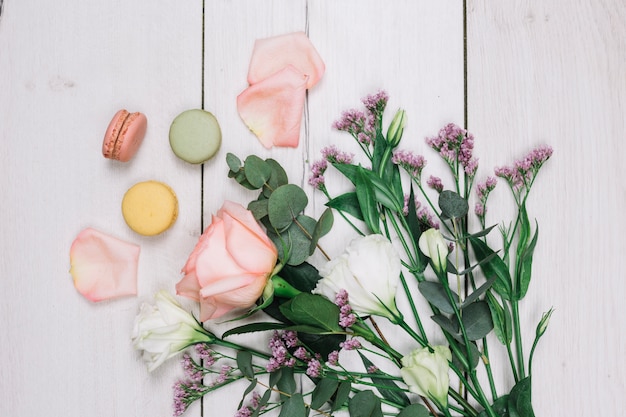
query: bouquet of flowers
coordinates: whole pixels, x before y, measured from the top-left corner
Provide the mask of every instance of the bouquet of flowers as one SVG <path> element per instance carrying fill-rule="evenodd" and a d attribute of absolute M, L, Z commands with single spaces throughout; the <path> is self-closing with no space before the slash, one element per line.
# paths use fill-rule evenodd
<path fill-rule="evenodd" d="M 250 155 L 243 160 L 228 153 L 229 177 L 259 196 L 246 206 L 226 201 L 205 230 L 185 266 L 176 293 L 200 302 L 200 317 L 193 317 L 165 290 L 156 295 L 154 304 L 143 304 L 135 323 L 133 342 L 152 370 L 180 352 L 186 377 L 174 385 L 174 416 L 181 415 L 193 401 L 236 381 L 246 381 L 235 416 L 258 416 L 273 410 L 281 416 L 334 415 L 420 417 L 424 416 L 533 417 L 531 397 L 532 360 L 537 343 L 547 328 L 552 308 L 539 317 L 530 352 L 524 352 L 519 308 L 530 284 L 533 255 L 538 241 L 538 225 L 529 218 L 525 204 L 540 169 L 553 152 L 548 146 L 539 147 L 510 166 L 499 168 L 483 182 L 476 182 L 478 161 L 473 155 L 474 136 L 451 123 L 425 142 L 446 162 L 454 187 L 445 190 L 441 177 L 423 178 L 425 157 L 400 148 L 406 117 L 404 110 L 397 111 L 385 130 L 383 116 L 388 99 L 384 91 L 363 98 L 364 110 L 347 110 L 333 126 L 353 136 L 363 153 L 359 158 L 331 146 L 322 150 L 322 159 L 312 164 L 309 184 L 328 199 L 325 211 L 316 219 L 306 214 L 307 196 L 301 187 L 290 183 L 279 162 Z M 508 187 L 517 211 L 513 221 L 493 224 L 487 221 L 488 201 L 498 179 Z M 331 232 L 337 215 L 355 231 L 342 255 L 332 258 L 325 254 L 319 240 Z M 503 367 L 510 377 L 507 387 L 496 387 L 490 352 L 503 348 L 508 359 Z M 334 196 L 327 189 L 325 172 L 333 168 L 352 184 L 349 191 Z M 232 342 L 232 335 L 266 332 L 267 350 Z M 212 320 L 240 311 L 222 336 L 211 330 Z M 410 349 L 394 344 L 400 332 L 412 343 Z M 310 261 L 317 250 L 328 260 L 319 266 Z M 393 340 L 384 335 L 391 328 Z M 476 202 L 470 214 L 470 199 Z M 493 240 L 502 244 L 495 250 Z"/>

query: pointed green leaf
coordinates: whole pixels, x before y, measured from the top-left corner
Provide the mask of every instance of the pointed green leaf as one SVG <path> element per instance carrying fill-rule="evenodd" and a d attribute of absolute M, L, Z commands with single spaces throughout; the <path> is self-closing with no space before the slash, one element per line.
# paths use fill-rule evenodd
<path fill-rule="evenodd" d="M 471 293 L 471 294 L 467 296 L 460 308 L 463 308 L 477 300 L 482 295 L 492 286 L 496 279 L 496 277 L 492 277 L 492 278 L 488 280 L 482 285 Z"/>
<path fill-rule="evenodd" d="M 269 401 L 271 397 L 272 391 L 268 388 L 264 393 L 262 397 L 259 399 L 257 408 L 255 409 L 251 415 L 251 417 L 258 417 L 260 413 L 264 410 Z"/>
<path fill-rule="evenodd" d="M 378 208 L 375 198 L 373 186 L 370 180 L 364 175 L 365 170 L 359 166 L 356 173 L 355 180 L 355 184 L 357 199 L 366 224 L 371 231 L 375 234 L 380 233 L 380 228 L 379 221 L 380 223 Z"/>
<path fill-rule="evenodd" d="M 478 261 L 489 258 L 489 260 L 480 264 L 482 270 L 486 278 L 489 279 L 495 276 L 497 278 L 493 285 L 493 289 L 505 299 L 511 300 L 512 296 L 512 283 L 509 269 L 502 259 L 498 256 L 493 256 L 494 251 L 484 242 L 478 238 L 468 238 Z"/>
<path fill-rule="evenodd" d="M 403 195 L 397 196 L 392 189 L 373 172 L 369 170 L 364 169 L 364 175 L 371 181 L 374 188 L 375 197 L 376 201 L 380 203 L 384 206 L 396 212 L 401 213 L 403 208 Z M 346 164 L 332 164 L 336 168 L 354 184 L 356 185 L 356 174 L 358 166 Z"/>
<path fill-rule="evenodd" d="M 372 381 L 377 387 L 377 389 L 383 398 L 396 404 L 409 405 L 410 401 L 406 395 L 397 385 L 393 380 L 387 378 L 383 378 L 380 376 L 387 375 L 380 371 L 378 371 L 369 374 Z M 358 352 L 366 370 L 375 365 L 370 360 L 359 351 Z"/>
<path fill-rule="evenodd" d="M 340 382 L 340 383 L 331 408 L 331 411 L 335 411 L 340 409 L 345 406 L 343 405 L 348 401 L 351 390 L 351 382 L 348 380 L 344 380 Z"/>
<path fill-rule="evenodd" d="M 373 392 L 368 390 L 369 391 L 362 391 L 358 393 L 350 399 L 348 407 L 350 415 L 350 417 L 383 417 L 380 400 Z"/>
<path fill-rule="evenodd" d="M 415 198 L 413 186 L 411 184 L 408 205 L 408 212 L 406 218 L 410 233 L 415 247 L 417 248 L 422 231 L 420 222 L 417 216 L 417 208 L 415 202 Z M 428 264 L 428 258 L 423 254 L 421 250 L 417 250 L 416 253 L 419 266 L 418 268 L 418 272 L 423 272 Z M 451 266 L 451 263 L 447 264 Z"/>
<path fill-rule="evenodd" d="M 363 221 L 363 215 L 360 208 L 356 194 L 356 192 L 349 192 L 338 196 L 330 200 L 326 204 L 326 206 L 348 214 L 357 219 Z"/>
<path fill-rule="evenodd" d="M 516 290 L 516 295 L 518 300 L 522 299 L 525 296 L 529 286 L 531 278 L 533 255 L 537 243 L 538 233 L 538 225 L 537 223 L 535 233 L 528 247 L 523 251 L 519 260 L 520 267 L 518 275 L 518 286 Z"/>
<path fill-rule="evenodd" d="M 445 313 L 452 314 L 454 313 L 454 308 L 442 284 L 438 282 L 423 281 L 418 284 L 418 288 L 421 294 L 432 304 Z M 459 297 L 455 292 L 451 291 L 456 302 L 458 303 Z"/>
<path fill-rule="evenodd" d="M 311 409 L 320 409 L 325 403 L 330 401 L 332 397 L 336 392 L 339 385 L 339 380 L 332 378 L 322 378 L 317 384 L 312 394 L 311 405 Z"/>
<path fill-rule="evenodd" d="M 332 210 L 328 207 L 322 214 L 316 224 L 312 234 L 312 238 L 310 244 L 309 255 L 311 255 L 315 252 L 319 239 L 328 233 L 332 228 L 333 222 L 334 220 Z"/>
<path fill-rule="evenodd" d="M 268 322 L 256 322 L 254 323 L 248 324 L 230 329 L 224 333 L 222 337 L 225 338 L 232 335 L 272 330 L 278 330 L 283 329 L 288 326 L 282 323 Z"/>
<path fill-rule="evenodd" d="M 494 325 L 494 332 L 499 341 L 504 345 L 509 345 L 512 340 L 512 322 L 511 315 L 506 305 L 503 307 L 492 294 L 492 293 L 488 291 L 486 299 L 489 305 L 492 316 L 492 320 Z"/>
<path fill-rule="evenodd" d="M 301 393 L 295 393 L 288 398 L 282 405 L 279 417 L 305 417 L 307 414 L 307 410 Z"/>
<path fill-rule="evenodd" d="M 317 283 L 321 278 L 317 269 L 312 265 L 306 262 L 305 262 L 296 266 L 286 265 L 282 268 L 279 275 L 295 288 L 304 292 L 310 292 L 315 288 Z"/>
<path fill-rule="evenodd" d="M 252 354 L 248 351 L 241 350 L 237 352 L 236 360 L 238 368 L 242 373 L 242 374 L 250 379 L 254 379 L 254 371 L 252 365 Z"/>
<path fill-rule="evenodd" d="M 396 417 L 428 417 L 431 415 L 428 409 L 424 406 L 420 404 L 411 404 L 403 409 Z"/>
<path fill-rule="evenodd" d="M 534 417 L 534 413 L 531 400 L 531 377 L 526 377 L 518 382 L 511 391 L 508 398 L 508 411 L 510 417 Z"/>

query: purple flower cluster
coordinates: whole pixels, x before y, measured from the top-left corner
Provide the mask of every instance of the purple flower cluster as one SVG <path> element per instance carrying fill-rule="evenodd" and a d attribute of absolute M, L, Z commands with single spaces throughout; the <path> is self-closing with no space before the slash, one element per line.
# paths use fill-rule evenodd
<path fill-rule="evenodd" d="M 289 353 L 288 347 L 294 347 L 298 344 L 297 337 L 294 332 L 281 332 L 275 331 L 269 342 L 269 346 L 272 356 L 265 367 L 268 372 L 272 372 L 282 367 L 293 367 L 296 362 L 296 358 Z"/>
<path fill-rule="evenodd" d="M 248 405 L 243 405 L 236 413 L 233 417 L 251 417 L 257 409 L 263 410 L 266 406 L 261 406 L 260 403 L 261 396 L 255 391 L 252 392 L 252 397 Z"/>
<path fill-rule="evenodd" d="M 431 175 L 427 181 L 427 185 L 438 193 L 442 192 L 444 187 L 442 181 L 439 177 L 433 176 Z"/>
<path fill-rule="evenodd" d="M 323 190 L 325 187 L 325 181 L 324 174 L 328 167 L 328 163 L 351 164 L 355 155 L 346 152 L 340 151 L 336 146 L 332 145 L 321 150 L 322 157 L 323 158 L 313 163 L 311 167 L 311 171 L 312 175 L 309 179 L 309 184 L 318 189 Z"/>
<path fill-rule="evenodd" d="M 552 148 L 548 146 L 540 146 L 534 149 L 523 158 L 514 162 L 513 166 L 509 167 L 499 167 L 495 169 L 495 175 L 506 180 L 515 192 L 520 192 L 525 188 L 527 192 L 541 167 L 551 156 L 553 152 Z"/>
<path fill-rule="evenodd" d="M 474 139 L 473 135 L 454 123 L 450 123 L 439 131 L 438 136 L 426 138 L 426 143 L 432 148 L 437 151 L 444 160 L 454 169 L 457 163 L 460 163 L 463 168 L 465 173 L 472 179 L 475 175 L 479 161 L 473 157 Z"/>
<path fill-rule="evenodd" d="M 340 343 L 340 347 L 343 349 L 348 351 L 353 350 L 360 349 L 362 346 L 359 340 L 355 338 L 352 338 Z"/>
<path fill-rule="evenodd" d="M 205 372 L 203 367 L 198 365 L 191 357 L 189 354 L 184 354 L 181 361 L 183 369 L 187 378 L 193 381 L 201 381 L 204 376 Z"/>
<path fill-rule="evenodd" d="M 366 112 L 353 109 L 342 112 L 341 118 L 333 123 L 333 127 L 338 130 L 350 133 L 358 142 L 367 146 L 371 145 L 376 137 L 376 131 L 382 119 L 383 114 L 389 98 L 387 93 L 381 90 L 374 94 L 369 95 L 361 100 L 366 109 Z"/>
<path fill-rule="evenodd" d="M 433 216 L 430 212 L 426 206 L 422 206 L 422 203 L 416 198 L 414 202 L 416 210 L 416 214 L 418 219 L 429 228 L 439 229 L 439 223 L 434 220 Z M 405 193 L 404 198 L 403 215 L 408 215 L 409 210 L 408 206 L 409 200 L 409 195 Z"/>
<path fill-rule="evenodd" d="M 339 325 L 344 328 L 348 328 L 355 324 L 356 320 L 357 320 L 356 315 L 352 312 L 352 308 L 349 303 L 348 294 L 345 289 L 341 289 L 335 296 L 335 303 L 340 309 L 340 316 Z"/>
<path fill-rule="evenodd" d="M 419 183 L 421 179 L 421 173 L 423 169 L 426 164 L 426 161 L 423 156 L 414 154 L 413 152 L 404 150 L 395 150 L 392 155 L 391 162 L 401 167 L 414 179 Z"/>
<path fill-rule="evenodd" d="M 476 188 L 476 192 L 478 200 L 475 206 L 475 213 L 481 220 L 484 219 L 486 212 L 486 205 L 488 197 L 491 192 L 495 187 L 497 183 L 497 178 L 489 176 L 485 182 L 477 184 Z"/>
<path fill-rule="evenodd" d="M 173 387 L 174 394 L 173 409 L 173 416 L 176 417 L 181 416 L 193 402 L 202 397 L 208 390 L 205 386 L 198 382 L 190 382 L 177 381 Z"/>

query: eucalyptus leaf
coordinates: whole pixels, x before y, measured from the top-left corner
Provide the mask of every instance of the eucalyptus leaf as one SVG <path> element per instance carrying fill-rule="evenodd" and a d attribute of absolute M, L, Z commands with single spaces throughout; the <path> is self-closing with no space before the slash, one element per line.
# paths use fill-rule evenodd
<path fill-rule="evenodd" d="M 250 184 L 258 189 L 262 188 L 271 175 L 271 167 L 263 160 L 257 156 L 251 155 L 245 159 L 243 167 L 245 172 L 246 179 Z"/>
<path fill-rule="evenodd" d="M 288 397 L 282 394 L 282 393 L 290 395 L 295 393 L 297 389 L 297 385 L 294 376 L 294 372 L 293 368 L 287 367 L 283 367 L 280 379 L 276 380 L 276 386 L 281 393 L 281 397 L 283 400 Z"/>
<path fill-rule="evenodd" d="M 401 410 L 397 417 L 428 417 L 431 415 L 428 409 L 424 406 L 420 404 L 412 404 Z"/>
<path fill-rule="evenodd" d="M 329 233 L 332 227 L 334 220 L 333 214 L 331 209 L 327 208 L 322 214 L 316 224 L 312 234 L 312 238 L 310 244 L 309 255 L 312 255 L 314 253 L 320 238 L 324 236 Z"/>
<path fill-rule="evenodd" d="M 242 165 L 241 160 L 235 155 L 231 153 L 227 153 L 226 157 L 226 161 L 228 166 L 230 170 L 234 172 L 238 172 L 241 169 Z"/>
<path fill-rule="evenodd" d="M 296 393 L 287 398 L 287 399 L 282 405 L 279 417 L 306 417 L 307 413 L 307 409 L 304 402 L 302 394 Z"/>
<path fill-rule="evenodd" d="M 264 187 L 263 194 L 268 198 L 274 190 L 283 185 L 288 184 L 288 176 L 283 168 L 276 160 L 269 158 L 264 161 L 270 166 L 271 170 L 271 174 Z"/>
<path fill-rule="evenodd" d="M 448 297 L 447 293 L 443 285 L 439 282 L 423 281 L 418 284 L 418 288 L 421 294 L 432 304 L 445 313 L 452 314 L 455 312 L 451 301 Z M 458 304 L 459 297 L 455 292 L 451 291 L 453 297 Z"/>
<path fill-rule="evenodd" d="M 487 335 L 494 328 L 490 309 L 487 303 L 483 301 L 478 301 L 468 305 L 463 309 L 462 322 L 467 336 L 470 341 L 473 341 L 481 339 Z"/>
<path fill-rule="evenodd" d="M 534 417 L 534 413 L 531 400 L 531 377 L 526 377 L 518 382 L 511 391 L 508 398 L 508 411 L 510 417 Z"/>
<path fill-rule="evenodd" d="M 253 391 L 256 387 L 258 382 L 256 378 L 250 381 L 250 383 L 244 392 L 243 392 L 241 401 L 239 403 L 237 408 L 240 409 L 243 405 L 246 396 Z"/>
<path fill-rule="evenodd" d="M 248 205 L 247 209 L 251 211 L 255 219 L 259 220 L 263 218 L 268 215 L 268 202 L 267 198 L 262 200 L 257 200 L 251 201 Z"/>
<path fill-rule="evenodd" d="M 475 369 L 479 363 L 481 354 L 474 342 L 469 342 L 469 348 L 471 356 L 468 361 L 467 349 L 463 342 L 458 340 L 451 340 L 451 343 L 453 343 L 463 357 L 463 362 L 469 363 L 471 369 L 467 369 L 469 371 Z M 461 362 L 456 356 L 456 352 L 451 349 L 453 353 L 453 362 L 457 367 L 465 369 Z"/>
<path fill-rule="evenodd" d="M 254 379 L 254 372 L 252 364 L 252 354 L 248 351 L 242 350 L 237 352 L 236 360 L 238 369 L 242 372 L 243 375 L 250 379 Z"/>
<path fill-rule="evenodd" d="M 344 405 L 349 399 L 349 395 L 351 391 L 351 382 L 348 380 L 342 380 L 339 384 L 331 409 L 331 411 L 335 411 L 341 409 Z"/>
<path fill-rule="evenodd" d="M 446 218 L 463 218 L 468 212 L 469 208 L 468 201 L 455 192 L 448 190 L 443 190 L 439 195 L 438 203 L 439 207 L 442 211 L 442 215 Z"/>
<path fill-rule="evenodd" d="M 267 389 L 264 393 L 262 397 L 259 399 L 257 408 L 255 409 L 251 415 L 251 417 L 258 417 L 260 413 L 264 410 L 269 401 L 271 397 L 272 392 L 271 389 Z"/>
<path fill-rule="evenodd" d="M 315 219 L 304 215 L 299 215 L 286 230 L 282 231 L 280 235 L 270 232 L 266 233 L 273 242 L 278 250 L 281 261 L 290 265 L 298 265 L 304 262 L 310 255 L 310 248 L 311 236 L 314 231 L 316 223 Z"/>
<path fill-rule="evenodd" d="M 498 417 L 509 417 L 508 408 L 508 395 L 504 395 L 495 400 L 493 404 L 492 403 L 492 408 Z M 486 410 L 482 410 L 476 417 L 488 417 L 488 414 Z"/>
<path fill-rule="evenodd" d="M 440 328 L 448 333 L 452 336 L 459 340 L 461 339 L 460 334 L 460 328 L 457 321 L 453 321 L 445 315 L 439 314 L 434 315 L 430 318 L 441 327 Z"/>
<path fill-rule="evenodd" d="M 507 264 L 498 256 L 493 256 L 494 251 L 484 242 L 479 238 L 469 237 L 469 241 L 480 264 L 481 269 L 486 278 L 489 279 L 495 276 L 497 278 L 493 285 L 494 290 L 505 299 L 510 300 L 512 299 L 512 283 L 510 274 Z M 480 261 L 488 258 L 488 261 L 480 263 Z"/>
<path fill-rule="evenodd" d="M 292 222 L 304 209 L 308 203 L 308 198 L 301 188 L 292 184 L 287 184 L 279 187 L 273 192 L 269 199 L 268 212 L 270 224 L 277 230 L 281 230 L 289 226 Z"/>
<path fill-rule="evenodd" d="M 350 417 L 383 417 L 380 400 L 373 392 L 368 390 L 359 392 L 350 399 L 348 407 Z"/>
<path fill-rule="evenodd" d="M 326 402 L 330 402 L 331 398 L 336 392 L 339 385 L 339 381 L 335 378 L 322 378 L 316 385 L 315 389 L 313 391 L 311 401 L 311 409 L 320 409 Z"/>

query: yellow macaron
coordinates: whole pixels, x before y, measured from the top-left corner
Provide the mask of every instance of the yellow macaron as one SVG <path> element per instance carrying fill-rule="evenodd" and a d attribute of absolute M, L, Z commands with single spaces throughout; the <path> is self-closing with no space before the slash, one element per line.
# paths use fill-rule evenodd
<path fill-rule="evenodd" d="M 166 184 L 156 181 L 146 181 L 138 183 L 133 186 L 125 193 L 122 203 L 122 214 L 127 224 L 131 229 L 140 234 L 146 236 L 151 236 L 160 234 L 172 226 L 177 218 L 178 212 L 178 203 L 177 198 L 173 190 Z"/>

